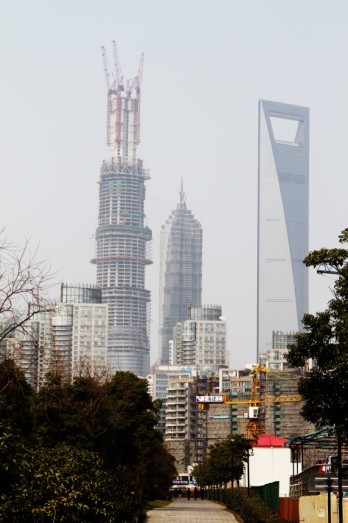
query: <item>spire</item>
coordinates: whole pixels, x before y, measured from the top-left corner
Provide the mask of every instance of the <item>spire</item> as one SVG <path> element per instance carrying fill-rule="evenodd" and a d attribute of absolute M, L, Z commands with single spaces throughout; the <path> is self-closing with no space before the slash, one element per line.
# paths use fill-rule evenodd
<path fill-rule="evenodd" d="M 179 205 L 182 207 L 186 207 L 186 198 L 183 187 L 183 176 L 181 176 L 181 182 L 180 197 Z"/>

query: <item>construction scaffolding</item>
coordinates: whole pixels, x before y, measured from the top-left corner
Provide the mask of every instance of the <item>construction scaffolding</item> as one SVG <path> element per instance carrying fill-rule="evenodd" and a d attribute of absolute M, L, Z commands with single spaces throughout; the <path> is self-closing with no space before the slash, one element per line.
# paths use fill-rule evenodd
<path fill-rule="evenodd" d="M 209 407 L 209 420 L 208 429 L 209 439 L 219 439 L 223 436 L 227 438 L 228 432 L 243 434 L 250 439 L 256 439 L 260 434 L 268 433 L 284 437 L 286 440 L 290 440 L 304 431 L 312 431 L 315 427 L 310 423 L 305 421 L 300 414 L 302 400 L 297 389 L 297 384 L 302 375 L 298 370 L 279 371 L 275 372 L 258 366 L 251 374 L 231 381 L 231 389 L 229 395 L 223 395 L 223 400 L 218 404 L 207 403 Z M 225 429 L 222 431 L 221 420 Z M 233 388 L 233 384 L 239 385 Z"/>

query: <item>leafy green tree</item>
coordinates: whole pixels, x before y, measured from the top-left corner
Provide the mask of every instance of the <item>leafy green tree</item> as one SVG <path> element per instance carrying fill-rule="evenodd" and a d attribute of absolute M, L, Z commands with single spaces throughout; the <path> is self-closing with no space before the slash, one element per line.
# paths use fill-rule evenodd
<path fill-rule="evenodd" d="M 148 388 L 146 380 L 139 378 L 131 372 L 116 372 L 112 379 L 104 385 L 104 390 L 109 410 L 109 414 L 107 419 L 108 429 L 100 436 L 100 442 L 104 450 L 106 459 L 109 464 L 114 466 L 126 464 L 130 466 L 136 467 L 139 462 L 141 447 L 145 444 L 144 435 L 154 432 L 157 421 L 155 407 L 148 392 Z"/>
<path fill-rule="evenodd" d="M 348 433 L 348 249 L 343 247 L 330 249 L 323 248 L 309 253 L 304 262 L 306 266 L 329 271 L 336 275 L 333 291 L 333 297 L 329 302 L 326 310 L 315 314 L 306 314 L 303 319 L 304 332 L 297 334 L 295 342 L 289 349 L 287 357 L 290 364 L 294 366 L 303 367 L 309 359 L 313 359 L 314 365 L 299 382 L 299 391 L 305 401 L 301 412 L 304 418 L 320 427 L 334 426 L 339 432 Z M 348 229 L 345 229 L 338 238 L 342 246 L 348 244 Z"/>
<path fill-rule="evenodd" d="M 102 385 L 91 377 L 77 377 L 72 384 L 62 382 L 56 375 L 50 375 L 46 383 L 39 391 L 34 400 L 34 406 L 35 436 L 36 442 L 45 446 L 53 446 L 62 442 L 72 445 L 92 449 L 96 447 L 96 441 L 100 435 L 106 431 L 108 426 L 107 421 L 110 414 Z"/>
<path fill-rule="evenodd" d="M 107 468 L 115 470 L 122 466 L 129 480 L 135 482 L 146 496 L 151 497 L 157 492 L 167 492 L 175 473 L 174 460 L 164 447 L 162 437 L 156 429 L 157 417 L 157 407 L 153 403 L 147 389 L 147 382 L 128 372 L 117 372 L 111 380 L 103 384 L 90 377 L 77 377 L 72 384 L 63 383 L 55 376 L 50 375 L 46 384 L 37 394 L 35 404 L 35 439 L 41 445 L 52 447 L 62 442 L 75 446 L 97 451 L 102 455 Z"/>
<path fill-rule="evenodd" d="M 329 302 L 326 310 L 313 315 L 308 314 L 304 316 L 303 321 L 305 332 L 297 335 L 295 343 L 289 348 L 288 359 L 289 363 L 294 366 L 304 366 L 308 359 L 312 359 L 314 364 L 313 368 L 307 372 L 305 377 L 300 380 L 298 388 L 304 400 L 304 405 L 301 412 L 304 418 L 320 427 L 334 427 L 337 435 L 338 487 L 338 505 L 339 521 L 343 521 L 343 475 L 341 466 L 343 437 L 348 435 L 348 250 L 345 246 L 348 242 L 348 229 L 344 229 L 339 237 L 339 241 L 344 247 L 331 249 L 324 248 L 310 253 L 304 260 L 305 264 L 336 275 L 333 291 L 333 297 Z"/>
<path fill-rule="evenodd" d="M 86 521 L 102 523 L 107 522 L 142 521 L 145 515 L 140 501 L 134 496 L 133 487 L 126 479 L 122 470 L 118 470 L 113 473 L 104 470 L 102 461 L 98 454 L 81 448 L 71 447 L 61 443 L 52 449 L 40 448 L 28 454 L 26 466 L 22 468 L 17 482 L 10 495 L 2 496 L 0 506 L 0 520 L 6 522 L 48 522 L 55 521 L 78 522 Z"/>
<path fill-rule="evenodd" d="M 215 477 L 213 467 L 212 461 L 208 458 L 202 462 L 195 466 L 192 473 L 196 480 L 199 485 L 203 487 L 213 485 L 216 483 L 220 483 L 215 481 Z"/>
<path fill-rule="evenodd" d="M 0 419 L 2 423 L 6 422 L 7 426 L 9 425 L 14 429 L 20 430 L 23 434 L 28 435 L 32 429 L 31 402 L 33 395 L 33 389 L 27 382 L 24 374 L 16 365 L 12 359 L 4 359 L 0 364 Z"/>
<path fill-rule="evenodd" d="M 167 450 L 163 444 L 163 436 L 157 431 L 145 431 L 137 434 L 142 443 L 140 447 L 139 460 L 137 468 L 137 482 L 143 493 L 146 498 L 157 498 L 165 499 L 174 479 L 177 475 L 177 471 L 174 463 L 175 459 Z"/>
<path fill-rule="evenodd" d="M 118 372 L 109 382 L 101 383 L 93 377 L 77 377 L 72 384 L 63 383 L 59 376 L 49 375 L 46 383 L 37 393 L 28 385 L 23 374 L 10 359 L 0 363 L 0 521 L 7 510 L 14 518 L 7 521 L 27 521 L 21 517 L 21 506 L 37 517 L 36 521 L 53 521 L 57 514 L 70 514 L 66 521 L 82 518 L 86 494 L 84 485 L 88 485 L 88 470 L 93 476 L 92 484 L 102 480 L 101 492 L 105 492 L 96 505 L 108 503 L 112 515 L 116 501 L 132 509 L 133 500 L 140 500 L 144 497 L 165 496 L 176 473 L 174 459 L 164 447 L 162 436 L 156 429 L 157 409 L 148 393 L 146 381 L 130 373 Z M 100 514 L 93 518 L 86 507 L 85 521 L 104 521 Z M 131 498 L 119 494 L 131 484 L 133 493 Z M 69 487 L 74 489 L 74 501 L 68 496 Z M 107 521 L 119 521 L 111 516 Z"/>
<path fill-rule="evenodd" d="M 240 435 L 232 435 L 227 439 L 217 443 L 210 448 L 209 455 L 207 459 L 193 470 L 193 474 L 200 485 L 225 484 L 230 481 L 239 481 L 244 472 L 244 462 L 247 462 L 250 442 Z"/>

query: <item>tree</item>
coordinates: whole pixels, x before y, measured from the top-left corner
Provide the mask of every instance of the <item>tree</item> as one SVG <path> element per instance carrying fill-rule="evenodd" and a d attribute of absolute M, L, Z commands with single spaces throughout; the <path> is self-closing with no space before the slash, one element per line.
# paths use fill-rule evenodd
<path fill-rule="evenodd" d="M 13 358 L 29 376 L 30 374 L 34 385 L 37 380 L 37 364 L 40 354 L 35 333 L 30 324 L 29 320 L 33 319 L 38 312 L 48 312 L 52 309 L 48 297 L 48 291 L 52 283 L 52 277 L 49 266 L 46 262 L 38 260 L 38 249 L 31 250 L 30 242 L 26 240 L 23 247 L 19 247 L 9 242 L 5 236 L 4 231 L 0 231 L 0 356 Z"/>
<path fill-rule="evenodd" d="M 207 459 L 193 470 L 193 474 L 201 486 L 226 483 L 230 481 L 239 481 L 244 472 L 244 464 L 248 459 L 248 454 L 250 446 L 250 442 L 240 435 L 232 435 L 227 439 L 217 443 L 210 448 L 209 455 Z"/>
<path fill-rule="evenodd" d="M 167 450 L 164 446 L 163 441 L 163 436 L 159 431 L 151 429 L 139 429 L 137 436 L 139 444 L 139 460 L 137 466 L 137 482 L 143 493 L 146 498 L 166 499 L 170 486 L 177 475 L 177 471 L 174 463 L 175 459 Z"/>
<path fill-rule="evenodd" d="M 309 253 L 303 262 L 309 267 L 320 268 L 324 267 L 326 272 L 331 272 L 337 276 L 333 290 L 333 297 L 329 302 L 326 310 L 315 314 L 305 314 L 303 320 L 304 332 L 297 334 L 293 345 L 289 347 L 287 359 L 292 366 L 303 367 L 309 359 L 313 359 L 314 365 L 299 382 L 299 391 L 305 401 L 301 412 L 304 418 L 320 427 L 332 426 L 342 433 L 348 433 L 348 249 L 343 247 L 330 249 L 324 248 Z M 339 237 L 339 241 L 343 245 L 348 243 L 348 229 L 344 229 Z"/>
<path fill-rule="evenodd" d="M 128 372 L 117 372 L 111 380 L 103 383 L 92 377 L 76 377 L 72 384 L 63 382 L 56 375 L 49 375 L 47 383 L 35 394 L 33 411 L 35 422 L 35 430 L 33 436 L 38 444 L 49 448 L 61 443 L 96 451 L 103 457 L 106 468 L 110 470 L 117 470 L 121 467 L 128 479 L 136 484 L 140 492 L 147 497 L 152 497 L 156 492 L 162 495 L 166 494 L 176 473 L 174 459 L 165 449 L 162 436 L 156 428 L 157 418 L 156 407 L 153 403 L 147 389 L 147 382 Z"/>
<path fill-rule="evenodd" d="M 138 378 L 136 375 L 130 372 L 125 372 L 117 371 L 111 380 L 105 383 L 104 387 L 104 391 L 109 410 L 109 415 L 107 419 L 108 429 L 100 437 L 100 443 L 104 449 L 106 458 L 109 464 L 113 466 L 122 465 L 126 464 L 136 469 L 140 461 L 140 455 L 142 447 L 146 444 L 147 435 L 154 432 L 157 423 L 156 410 L 148 391 L 148 385 L 146 380 Z"/>
<path fill-rule="evenodd" d="M 319 272 L 330 272 L 337 276 L 333 290 L 333 298 L 329 301 L 327 309 L 314 315 L 306 314 L 303 319 L 303 323 L 305 332 L 297 334 L 295 342 L 289 349 L 287 359 L 292 366 L 304 366 L 308 359 L 312 359 L 314 365 L 299 382 L 298 389 L 304 400 L 304 405 L 301 412 L 304 418 L 320 427 L 334 427 L 337 435 L 337 445 L 339 508 L 339 521 L 343 522 L 342 487 L 342 480 L 341 453 L 343 436 L 348 434 L 348 249 L 343 247 L 331 249 L 324 248 L 309 253 L 303 262 L 309 267 L 319 268 Z M 344 229 L 339 236 L 339 242 L 343 245 L 348 243 L 348 229 Z"/>
<path fill-rule="evenodd" d="M 49 308 L 49 302 L 47 294 L 51 283 L 52 277 L 49 265 L 42 261 L 38 260 L 38 249 L 32 251 L 28 240 L 26 240 L 23 247 L 19 247 L 9 242 L 4 235 L 4 231 L 0 231 L 0 238 L 0 342 L 6 338 L 15 331 L 26 331 L 26 322 L 34 316 L 38 310 L 42 311 Z"/>
<path fill-rule="evenodd" d="M 87 521 L 99 523 L 113 521 L 143 521 L 145 515 L 141 501 L 134 496 L 133 487 L 125 478 L 122 469 L 114 472 L 104 470 L 102 459 L 96 453 L 84 449 L 61 444 L 51 449 L 40 447 L 27 454 L 25 463 L 19 468 L 17 480 L 10 493 L 0 497 L 0 519 L 4 522 L 30 522 L 45 521 L 78 522 Z"/>
<path fill-rule="evenodd" d="M 25 436 L 30 434 L 32 427 L 31 403 L 33 394 L 33 388 L 27 383 L 23 371 L 17 367 L 12 359 L 6 359 L 0 362 L 0 416 L 1 424 L 11 428 L 15 430 L 19 430 Z"/>
<path fill-rule="evenodd" d="M 103 393 L 103 387 L 93 378 L 76 377 L 72 383 L 63 382 L 60 376 L 49 374 L 45 383 L 34 397 L 33 406 L 33 414 L 35 429 L 33 436 L 38 444 L 48 447 L 52 447 L 60 443 L 92 449 L 97 447 L 96 441 L 100 435 L 107 430 L 107 419 L 109 415 L 109 409 Z"/>

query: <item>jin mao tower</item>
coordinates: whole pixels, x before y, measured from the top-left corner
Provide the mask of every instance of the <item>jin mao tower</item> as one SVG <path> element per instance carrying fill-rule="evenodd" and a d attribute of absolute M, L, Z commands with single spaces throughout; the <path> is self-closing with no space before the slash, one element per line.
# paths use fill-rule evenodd
<path fill-rule="evenodd" d="M 144 169 L 142 161 L 136 158 L 137 147 L 140 141 L 140 90 L 144 57 L 142 53 L 137 77 L 125 83 L 121 74 L 115 41 L 113 43 L 114 70 L 111 83 L 106 52 L 103 47 L 104 68 L 107 86 L 107 144 L 109 148 L 109 158 L 102 163 L 99 185 L 99 218 L 96 233 L 96 254 L 92 262 L 97 266 L 97 284 L 102 290 L 102 301 L 108 304 L 109 311 L 108 330 L 108 364 L 112 372 L 119 370 L 132 372 L 140 376 L 146 376 L 149 372 L 149 331 L 150 291 L 145 289 L 145 266 L 151 263 L 148 246 L 152 237 L 151 231 L 145 224 L 144 206 L 145 196 L 145 181 L 150 178 L 148 171 Z"/>
<path fill-rule="evenodd" d="M 163 364 L 169 364 L 169 341 L 173 339 L 173 329 L 177 323 L 188 319 L 188 305 L 201 305 L 202 283 L 202 229 L 200 223 L 194 217 L 192 213 L 187 207 L 185 193 L 181 184 L 180 197 L 177 206 L 161 229 L 160 258 L 159 320 L 159 361 Z"/>

